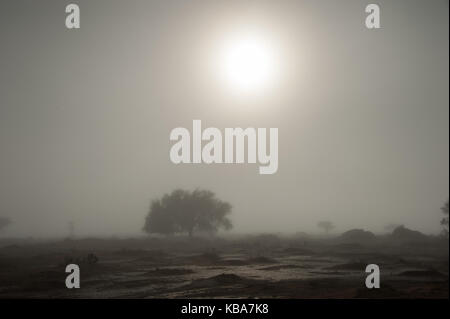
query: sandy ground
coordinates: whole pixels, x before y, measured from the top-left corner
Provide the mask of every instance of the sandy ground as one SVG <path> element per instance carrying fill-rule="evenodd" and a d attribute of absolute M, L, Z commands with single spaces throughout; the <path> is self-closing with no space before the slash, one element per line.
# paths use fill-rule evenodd
<path fill-rule="evenodd" d="M 31 240 L 0 240 L 0 298 L 448 298 L 448 243 L 397 243 L 379 242 L 368 245 L 357 243 L 339 243 L 332 239 L 324 240 L 287 239 L 250 237 L 238 239 L 203 239 L 197 238 L 153 239 L 149 238 L 131 239 L 88 239 L 39 242 Z M 76 262 L 81 268 L 81 289 L 67 289 L 65 285 L 65 265 Z M 381 271 L 381 289 L 367 289 L 365 285 L 365 266 L 372 263 L 378 264 Z M 93 254 L 98 258 L 98 262 L 88 262 L 88 254 Z"/>

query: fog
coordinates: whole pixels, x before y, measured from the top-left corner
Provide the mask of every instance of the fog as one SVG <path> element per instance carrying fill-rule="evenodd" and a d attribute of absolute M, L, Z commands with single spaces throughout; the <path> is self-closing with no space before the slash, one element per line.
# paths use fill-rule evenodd
<path fill-rule="evenodd" d="M 272 233 L 319 232 L 317 221 L 330 220 L 336 225 L 335 233 L 358 227 L 381 233 L 385 225 L 395 223 L 427 233 L 439 233 L 441 216 L 440 208 L 449 197 L 449 66 L 448 1 L 377 1 L 381 9 L 381 30 L 369 30 L 364 26 L 366 1 L 186 1 L 77 1 L 81 11 L 81 29 L 68 31 L 65 26 L 65 1 L 2 1 L 0 8 L 0 215 L 10 217 L 13 223 L 1 232 L 2 237 L 41 237 L 68 236 L 68 222 L 73 221 L 76 236 L 126 236 L 143 235 L 142 228 L 152 200 L 177 188 L 213 190 L 219 198 L 232 204 L 233 233 Z M 169 158 L 171 129 L 178 127 L 191 128 L 194 119 L 200 119 L 205 127 L 279 128 L 279 167 L 274 175 L 259 175 L 256 164 L 173 164 Z M 224 37 L 241 29 L 252 28 L 269 37 L 279 54 L 279 74 L 272 88 L 253 95 L 234 94 L 217 76 L 216 53 Z"/>

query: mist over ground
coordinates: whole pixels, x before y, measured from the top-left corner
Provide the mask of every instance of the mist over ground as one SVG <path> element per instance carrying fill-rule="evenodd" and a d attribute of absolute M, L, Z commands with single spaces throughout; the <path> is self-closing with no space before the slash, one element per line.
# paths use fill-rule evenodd
<path fill-rule="evenodd" d="M 333 221 L 334 235 L 356 227 L 378 233 L 385 232 L 385 225 L 398 223 L 430 235 L 441 232 L 442 207 L 449 194 L 449 88 L 448 1 L 378 1 L 382 11 L 382 29 L 371 32 L 364 27 L 364 4 L 359 1 L 257 1 L 121 1 L 77 1 L 81 9 L 81 29 L 69 32 L 64 26 L 64 3 L 53 1 L 17 1 L 2 2 L 0 6 L 0 215 L 9 217 L 13 222 L 0 232 L 1 237 L 67 237 L 73 221 L 75 236 L 144 236 L 142 229 L 152 201 L 177 188 L 210 190 L 233 206 L 230 218 L 234 226 L 229 234 L 323 232 L 316 224 L 320 221 Z M 255 164 L 173 164 L 169 158 L 169 132 L 176 127 L 192 128 L 193 119 L 200 119 L 205 127 L 279 128 L 279 169 L 274 175 L 259 175 Z M 250 25 L 268 36 L 279 51 L 281 61 L 279 83 L 263 94 L 249 97 L 231 94 L 216 76 L 215 53 L 225 35 Z"/>

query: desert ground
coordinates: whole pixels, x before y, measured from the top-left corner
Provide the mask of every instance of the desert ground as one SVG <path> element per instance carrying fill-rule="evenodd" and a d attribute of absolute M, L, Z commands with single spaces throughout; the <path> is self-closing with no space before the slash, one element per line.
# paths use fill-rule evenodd
<path fill-rule="evenodd" d="M 0 298 L 448 298 L 448 239 L 435 238 L 421 241 L 400 241 L 381 236 L 369 241 L 345 241 L 338 237 L 322 237 L 267 235 L 212 237 L 163 237 L 67 239 L 42 240 L 32 239 L 0 239 Z M 70 262 L 80 265 L 81 285 L 80 289 L 67 289 L 65 285 L 65 268 Z M 378 289 L 367 289 L 365 285 L 365 266 L 374 263 L 380 267 L 382 286 Z"/>

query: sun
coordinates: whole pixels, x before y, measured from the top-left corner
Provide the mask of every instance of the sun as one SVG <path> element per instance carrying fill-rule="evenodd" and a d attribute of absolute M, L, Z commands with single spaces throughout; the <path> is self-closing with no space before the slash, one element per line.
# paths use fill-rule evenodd
<path fill-rule="evenodd" d="M 221 72 L 225 80 L 231 88 L 240 92 L 261 92 L 272 84 L 276 73 L 276 62 L 274 51 L 267 39 L 259 35 L 253 34 L 248 34 L 235 37 L 226 42 L 222 50 L 221 59 L 220 63 L 222 68 Z"/>

